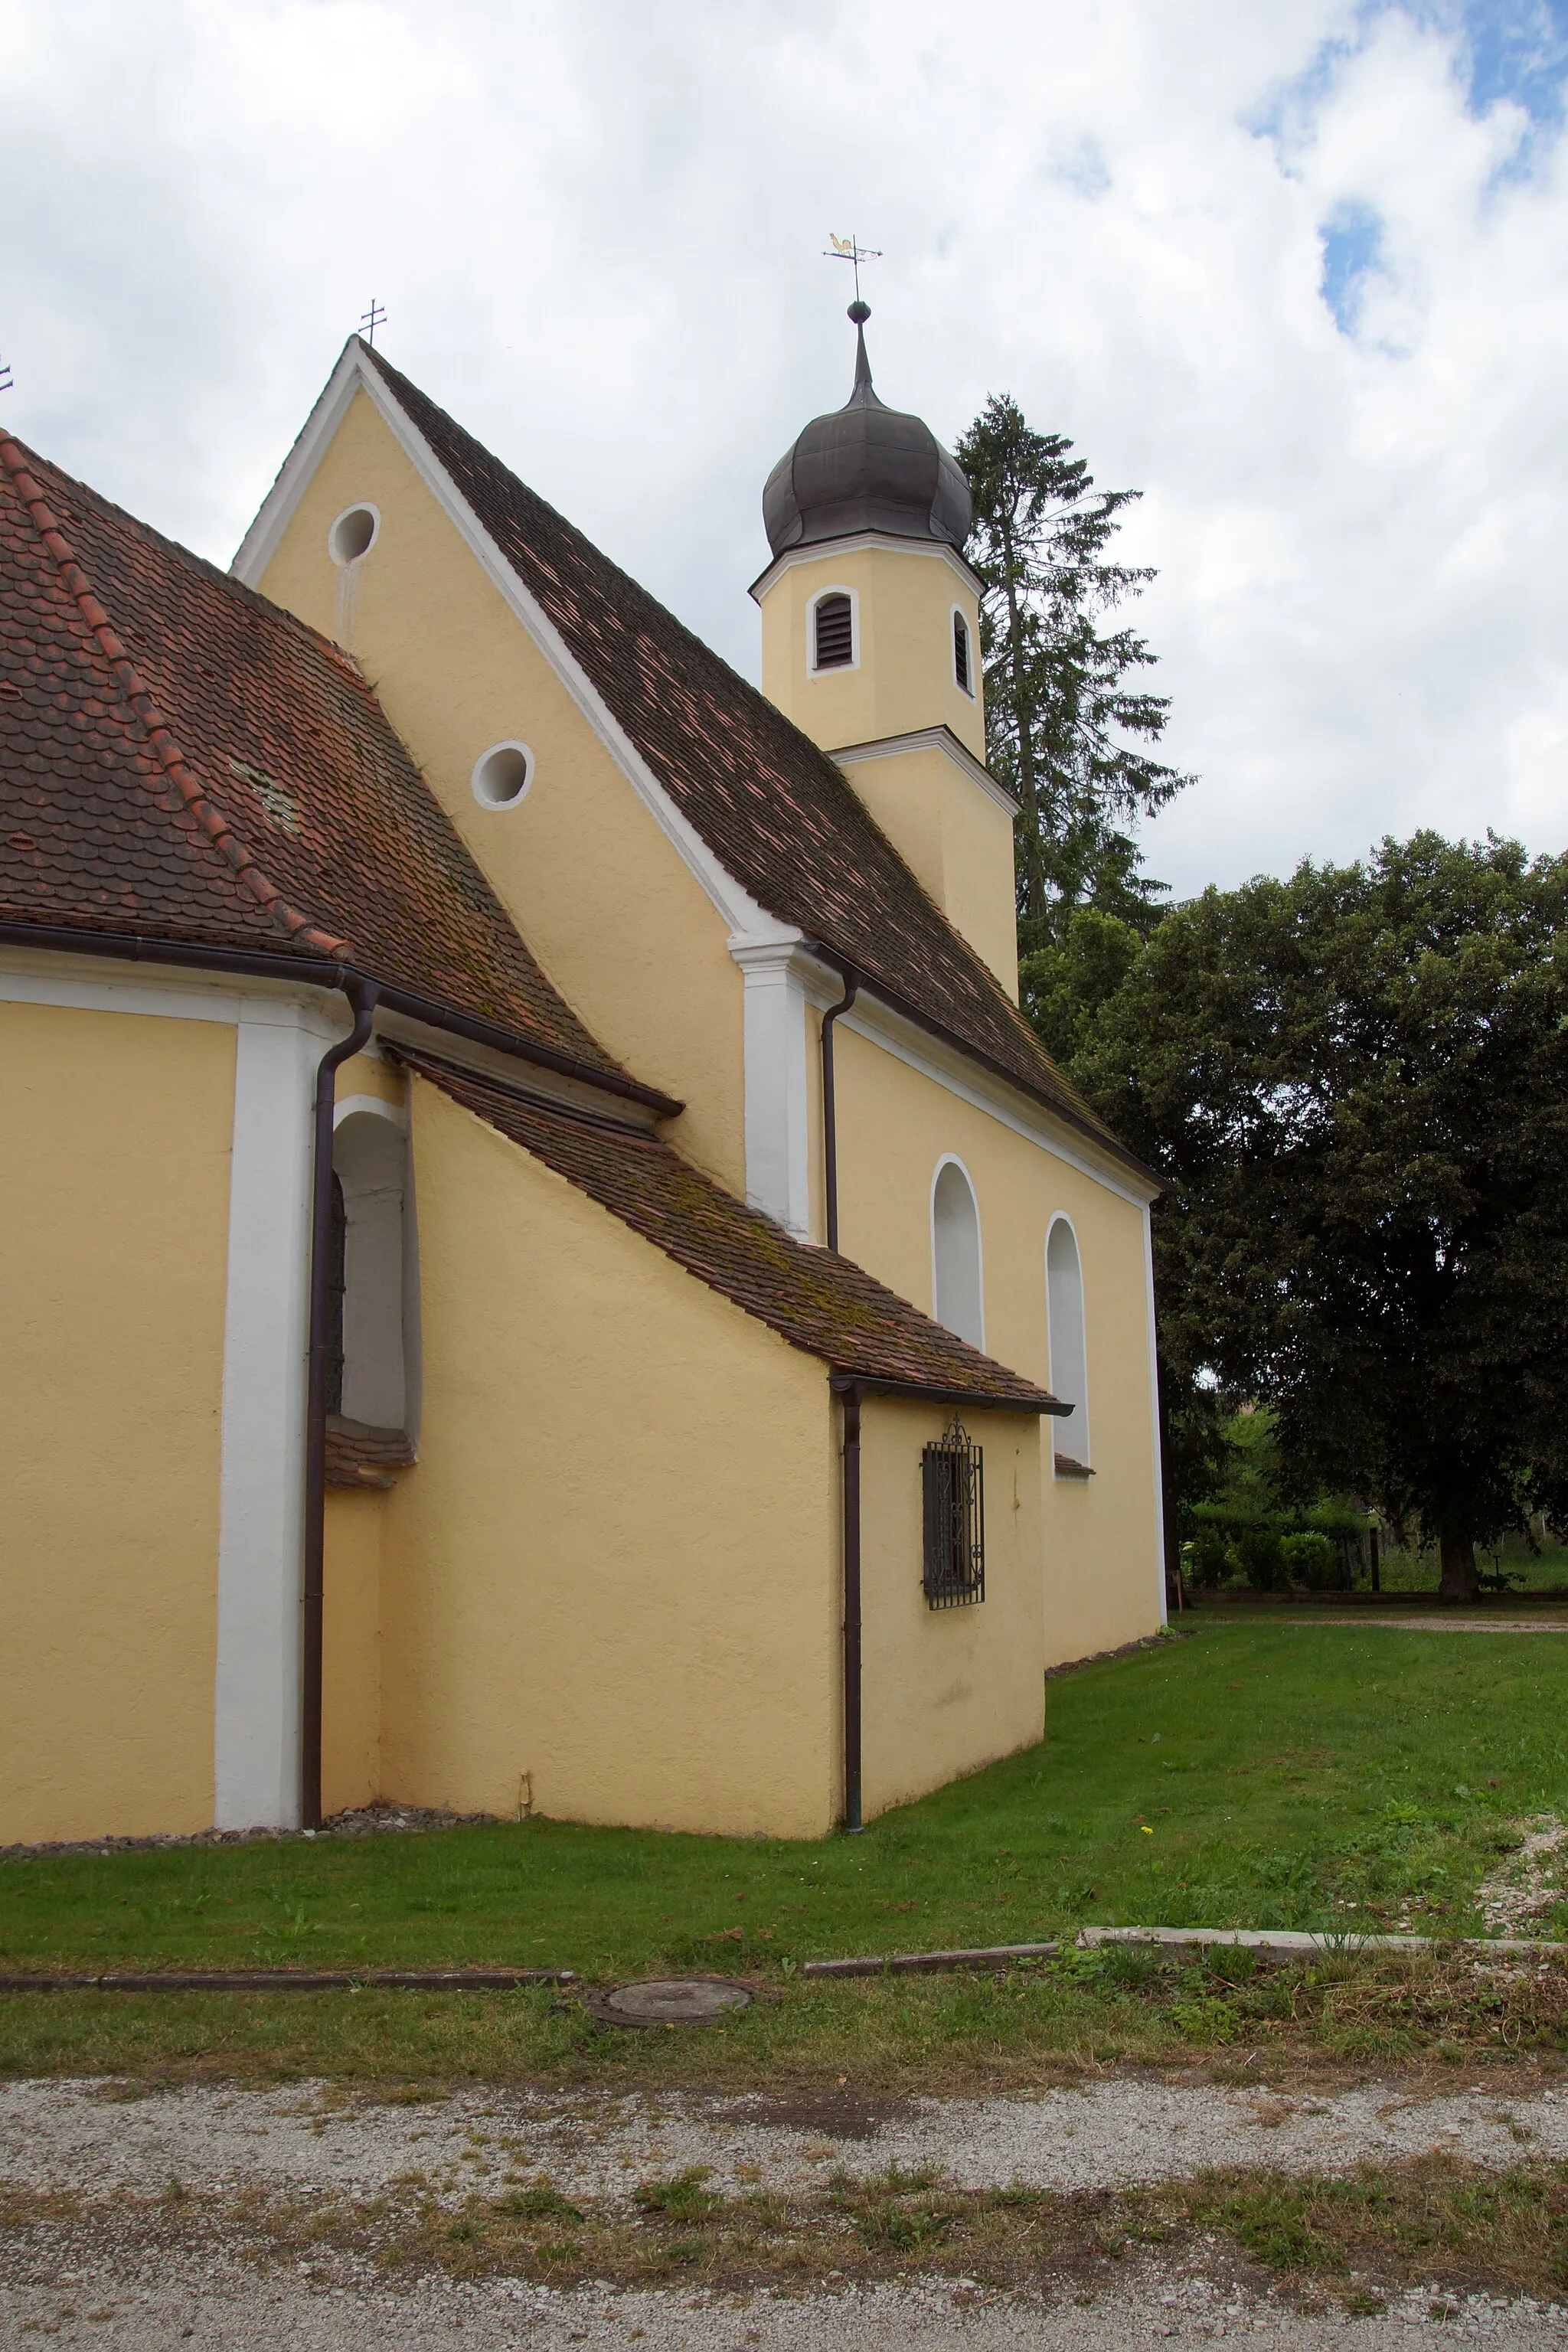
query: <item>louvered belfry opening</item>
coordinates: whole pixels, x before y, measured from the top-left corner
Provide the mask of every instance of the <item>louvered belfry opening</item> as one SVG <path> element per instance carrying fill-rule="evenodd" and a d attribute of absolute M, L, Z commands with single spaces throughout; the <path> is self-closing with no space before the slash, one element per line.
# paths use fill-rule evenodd
<path fill-rule="evenodd" d="M 815 608 L 814 667 L 818 669 L 851 665 L 854 656 L 852 604 L 847 593 L 832 593 L 820 598 Z"/>
<path fill-rule="evenodd" d="M 953 648 L 955 682 L 964 693 L 972 692 L 969 631 L 963 614 L 953 612 Z"/>
<path fill-rule="evenodd" d="M 972 1442 L 956 1415 L 939 1441 L 925 1445 L 922 1457 L 924 1556 L 922 1586 L 931 1609 L 948 1608 L 984 1601 L 984 1499 L 983 1449 Z"/>

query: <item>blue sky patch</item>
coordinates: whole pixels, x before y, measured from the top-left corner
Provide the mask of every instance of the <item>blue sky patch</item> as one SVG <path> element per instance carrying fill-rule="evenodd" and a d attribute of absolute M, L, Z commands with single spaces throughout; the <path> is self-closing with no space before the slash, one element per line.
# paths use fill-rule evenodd
<path fill-rule="evenodd" d="M 1340 204 L 1319 228 L 1322 255 L 1320 291 L 1342 331 L 1348 335 L 1354 333 L 1364 277 L 1382 264 L 1384 226 L 1382 217 L 1373 206 L 1357 199 Z"/>

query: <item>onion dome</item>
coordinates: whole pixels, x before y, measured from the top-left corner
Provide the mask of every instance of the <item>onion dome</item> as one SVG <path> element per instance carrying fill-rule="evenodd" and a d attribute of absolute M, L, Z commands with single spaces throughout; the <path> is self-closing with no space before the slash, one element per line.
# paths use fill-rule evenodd
<path fill-rule="evenodd" d="M 857 299 L 847 314 L 857 327 L 858 349 L 854 387 L 846 406 L 808 424 L 769 476 L 763 499 L 764 526 L 775 558 L 788 549 L 869 530 L 947 543 L 962 552 L 973 524 L 973 501 L 962 469 L 921 419 L 888 408 L 874 393 L 863 334 L 868 307 Z"/>

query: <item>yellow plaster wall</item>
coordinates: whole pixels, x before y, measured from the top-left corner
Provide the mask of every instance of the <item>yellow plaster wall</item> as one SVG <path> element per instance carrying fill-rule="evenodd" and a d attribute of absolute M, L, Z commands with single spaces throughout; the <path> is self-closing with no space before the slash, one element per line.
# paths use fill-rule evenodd
<path fill-rule="evenodd" d="M 844 772 L 849 782 L 952 923 L 988 964 L 1016 1003 L 1018 993 L 1013 818 L 942 751 L 930 746 L 846 763 Z"/>
<path fill-rule="evenodd" d="M 384 1793 L 405 1801 L 514 1813 L 521 1802 L 546 1815 L 727 1833 L 821 1834 L 837 1814 L 839 1598 L 837 1443 L 825 1370 L 702 1285 L 555 1174 L 424 1083 L 414 1083 L 414 1136 L 420 1211 L 426 1407 L 419 1463 L 384 1500 L 383 1755 Z"/>
<path fill-rule="evenodd" d="M 958 567 L 939 553 L 922 553 L 885 546 L 843 547 L 829 543 L 821 553 L 788 562 L 760 596 L 763 623 L 763 691 L 815 740 L 829 750 L 943 724 L 983 762 L 985 755 L 982 688 L 968 696 L 955 685 L 951 616 L 955 604 L 970 625 L 973 663 L 978 673 L 979 620 L 975 593 Z M 856 667 L 810 673 L 807 610 L 817 596 L 837 587 L 858 594 L 858 662 Z"/>
<path fill-rule="evenodd" d="M 328 1486 L 325 1501 L 323 1596 L 323 1641 L 322 1802 L 327 1813 L 366 1804 L 381 1794 L 380 1716 L 381 1557 L 385 1491 Z"/>
<path fill-rule="evenodd" d="M 228 1024 L 0 1003 L 0 1059 L 7 1076 L 0 1126 L 0 1843 L 193 1831 L 212 1822 L 220 1415 L 236 1031 Z"/>
<path fill-rule="evenodd" d="M 1087 1483 L 1056 1478 L 1049 1463 L 1055 1428 L 1070 1441 L 1072 1419 L 1052 1423 L 1041 1451 L 1042 1570 L 1047 1664 L 1094 1653 L 1147 1634 L 1159 1623 L 1161 1601 L 1142 1207 L 926 1077 L 840 1021 L 836 1033 L 841 1245 L 845 1253 L 927 1312 L 933 1312 L 931 1195 L 939 1158 L 951 1152 L 963 1161 L 975 1191 L 981 1221 L 986 1351 L 1044 1385 L 1049 1378 L 1044 1251 L 1052 1216 L 1067 1213 L 1078 1235 L 1083 1276 L 1094 1478 Z"/>
<path fill-rule="evenodd" d="M 1040 1600 L 1040 1437 L 1034 1417 L 981 1412 L 964 1417 L 969 1434 L 984 1448 L 985 1584 L 983 1602 L 948 1610 L 931 1610 L 922 1590 L 922 1447 L 942 1432 L 948 1414 L 916 1402 L 872 1397 L 864 1402 L 862 1421 L 864 1806 L 868 1819 L 1043 1737 L 1045 1648 Z"/>
<path fill-rule="evenodd" d="M 736 1192 L 745 1192 L 742 975 L 726 950 L 727 925 L 646 809 L 531 637 L 492 584 L 362 391 L 345 414 L 259 583 L 265 593 L 355 652 L 395 727 L 549 977 L 599 1040 L 640 1078 L 686 1101 L 681 1148 Z M 538 762 L 527 797 L 502 812 L 480 808 L 469 788 L 473 762 L 495 741 L 522 740 Z M 330 525 L 343 508 L 365 499 L 380 508 L 380 533 L 348 584 L 326 550 Z"/>

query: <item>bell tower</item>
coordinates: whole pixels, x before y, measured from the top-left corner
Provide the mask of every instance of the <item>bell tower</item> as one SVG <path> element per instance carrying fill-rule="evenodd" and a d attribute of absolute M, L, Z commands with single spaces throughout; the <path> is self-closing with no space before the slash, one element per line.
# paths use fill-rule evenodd
<path fill-rule="evenodd" d="M 979 583 L 963 556 L 973 512 L 963 470 L 920 418 L 887 408 L 875 393 L 863 331 L 869 308 L 858 299 L 847 313 L 858 332 L 854 385 L 845 408 L 812 421 L 769 475 L 762 504 L 773 560 L 752 590 L 763 614 L 763 689 L 774 705 L 835 758 L 866 806 L 951 921 L 1016 999 L 1013 832 L 1016 804 L 987 772 L 979 646 Z"/>

